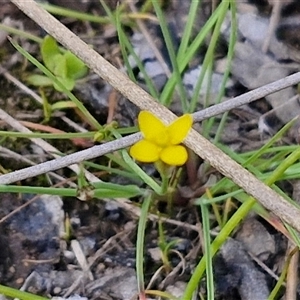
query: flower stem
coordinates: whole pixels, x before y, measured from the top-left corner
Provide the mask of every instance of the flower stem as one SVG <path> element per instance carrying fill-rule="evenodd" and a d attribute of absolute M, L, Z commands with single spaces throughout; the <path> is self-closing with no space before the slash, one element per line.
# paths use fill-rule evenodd
<path fill-rule="evenodd" d="M 162 194 L 163 195 L 167 193 L 169 182 L 169 177 L 167 176 L 162 176 L 161 192 Z"/>
<path fill-rule="evenodd" d="M 160 161 L 155 162 L 155 166 L 158 171 L 160 174 L 162 180 L 161 187 L 161 191 L 160 195 L 164 195 L 167 193 L 169 185 L 170 176 L 171 172 L 170 173 L 171 169 L 170 166 L 167 165 L 163 162 L 159 160 Z"/>

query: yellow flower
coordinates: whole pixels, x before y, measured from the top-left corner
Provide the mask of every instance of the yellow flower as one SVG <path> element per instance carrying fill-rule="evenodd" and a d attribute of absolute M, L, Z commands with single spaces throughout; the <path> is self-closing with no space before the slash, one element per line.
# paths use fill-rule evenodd
<path fill-rule="evenodd" d="M 183 115 L 167 126 L 162 123 L 161 120 L 148 111 L 140 111 L 138 118 L 139 128 L 143 135 L 144 139 L 133 145 L 130 149 L 130 155 L 140 162 L 149 163 L 155 162 L 160 160 L 169 165 L 180 166 L 184 164 L 187 160 L 188 156 L 186 148 L 180 144 L 182 143 L 192 126 L 192 116 L 188 114 Z"/>

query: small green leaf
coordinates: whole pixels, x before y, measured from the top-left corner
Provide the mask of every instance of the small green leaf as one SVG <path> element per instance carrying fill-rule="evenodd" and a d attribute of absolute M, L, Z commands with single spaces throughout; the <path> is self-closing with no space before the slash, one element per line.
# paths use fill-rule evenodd
<path fill-rule="evenodd" d="M 122 185 L 110 183 L 102 182 L 97 182 L 99 183 L 94 183 L 95 190 L 94 191 L 94 197 L 99 198 L 106 198 L 104 197 L 113 198 L 129 198 L 141 195 L 145 194 L 144 193 L 144 191 L 137 186 L 135 185 Z"/>
<path fill-rule="evenodd" d="M 67 64 L 66 59 L 62 54 L 58 54 L 53 57 L 53 58 L 55 61 L 54 68 L 51 70 L 54 74 L 55 75 L 62 78 L 68 78 L 67 73 Z"/>
<path fill-rule="evenodd" d="M 63 52 L 60 49 L 55 39 L 50 36 L 46 36 L 43 40 L 41 47 L 41 52 L 43 60 L 45 65 L 61 82 L 70 92 L 74 88 L 75 84 L 75 80 L 82 77 L 87 73 L 88 69 L 82 61 L 69 51 Z M 63 91 L 57 84 L 53 84 L 54 88 L 58 91 L 62 92 Z"/>
<path fill-rule="evenodd" d="M 31 75 L 26 78 L 26 80 L 27 82 L 32 85 L 42 87 L 46 86 L 50 86 L 53 85 L 53 81 L 49 78 L 45 76 L 41 75 Z"/>
<path fill-rule="evenodd" d="M 140 190 L 138 191 L 133 189 L 132 191 L 126 190 L 121 190 L 103 189 L 96 189 L 98 190 L 94 190 L 94 197 L 97 198 L 101 199 L 106 198 L 129 198 L 138 196 L 142 194 Z"/>
<path fill-rule="evenodd" d="M 69 51 L 67 51 L 64 55 L 64 56 L 66 60 L 67 72 L 67 76 L 70 78 L 77 79 L 81 78 L 87 73 L 88 69 L 83 62 L 72 53 Z"/>
<path fill-rule="evenodd" d="M 77 107 L 75 103 L 71 101 L 59 101 L 51 105 L 52 110 L 56 110 L 65 109 L 73 108 Z"/>
<path fill-rule="evenodd" d="M 42 58 L 44 62 L 46 67 L 51 71 L 53 72 L 54 69 L 56 64 L 55 56 L 59 54 L 60 54 L 60 52 L 59 48 L 55 39 L 48 35 L 43 39 L 43 41 L 41 45 L 41 50 Z"/>

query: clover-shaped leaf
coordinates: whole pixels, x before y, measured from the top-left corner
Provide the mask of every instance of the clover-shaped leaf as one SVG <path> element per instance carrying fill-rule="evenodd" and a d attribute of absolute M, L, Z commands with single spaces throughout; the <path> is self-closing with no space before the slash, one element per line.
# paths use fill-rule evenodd
<path fill-rule="evenodd" d="M 41 52 L 43 61 L 45 65 L 56 77 L 67 90 L 72 90 L 74 87 L 77 79 L 82 78 L 86 74 L 88 70 L 84 63 L 72 53 L 69 51 L 65 51 L 61 50 L 57 43 L 55 39 L 50 36 L 46 36 L 43 40 L 41 47 Z M 41 75 L 32 75 L 27 78 L 28 82 L 34 85 L 39 86 L 46 86 L 53 85 L 55 89 L 59 91 L 64 91 L 57 83 L 45 76 Z"/>

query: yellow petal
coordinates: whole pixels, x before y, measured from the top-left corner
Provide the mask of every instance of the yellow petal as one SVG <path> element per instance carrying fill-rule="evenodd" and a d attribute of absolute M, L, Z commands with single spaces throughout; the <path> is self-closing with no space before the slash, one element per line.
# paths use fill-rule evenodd
<path fill-rule="evenodd" d="M 131 147 L 129 152 L 132 157 L 141 162 L 148 163 L 154 162 L 158 160 L 159 160 L 159 156 L 161 149 L 161 148 L 150 142 L 145 140 L 141 140 L 135 144 Z"/>
<path fill-rule="evenodd" d="M 172 123 L 168 126 L 167 130 L 171 144 L 174 145 L 182 143 L 191 128 L 193 120 L 191 115 L 189 114 L 185 114 L 177 119 Z"/>
<path fill-rule="evenodd" d="M 188 156 L 187 151 L 185 147 L 180 145 L 176 145 L 178 146 L 171 146 L 163 149 L 160 154 L 160 159 L 164 162 L 169 165 L 180 166 L 184 164 L 187 160 Z"/>
<path fill-rule="evenodd" d="M 139 114 L 138 119 L 140 130 L 142 133 L 145 139 L 151 141 L 155 142 L 157 136 L 162 136 L 162 133 L 166 130 L 166 126 L 161 122 L 161 120 L 151 113 L 147 111 L 141 111 Z"/>

